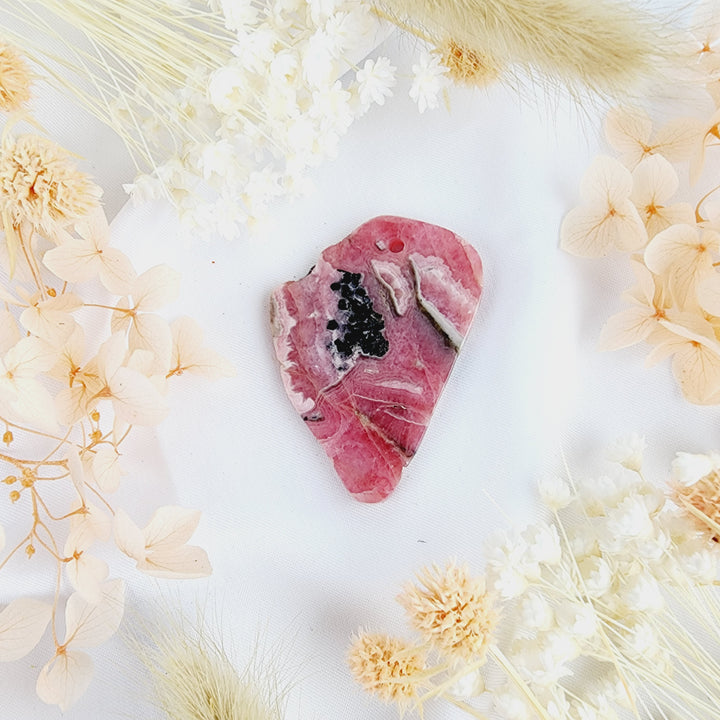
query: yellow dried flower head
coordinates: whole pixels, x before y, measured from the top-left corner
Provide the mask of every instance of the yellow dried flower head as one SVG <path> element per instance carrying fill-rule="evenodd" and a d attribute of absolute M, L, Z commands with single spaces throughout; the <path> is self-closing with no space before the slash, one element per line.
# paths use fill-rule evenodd
<path fill-rule="evenodd" d="M 354 639 L 349 652 L 348 663 L 355 680 L 367 691 L 374 693 L 387 702 L 395 702 L 403 708 L 417 698 L 417 675 L 424 670 L 426 659 L 425 652 L 398 639 L 379 634 L 360 634 Z"/>
<path fill-rule="evenodd" d="M 720 523 L 720 472 L 713 471 L 702 477 L 696 482 L 688 486 L 675 483 L 671 484 L 671 491 L 675 504 L 689 512 L 688 506 L 695 509 L 698 513 L 692 513 L 693 520 L 705 531 L 709 532 L 712 540 L 720 543 L 720 533 L 716 530 Z"/>
<path fill-rule="evenodd" d="M 486 592 L 484 578 L 471 576 L 467 567 L 449 563 L 443 571 L 436 566 L 423 569 L 417 576 L 422 586 L 408 585 L 397 599 L 406 611 L 411 624 L 426 640 L 443 653 L 467 659 L 476 656 L 483 657 L 498 619 L 490 597 Z"/>
<path fill-rule="evenodd" d="M 22 56 L 15 48 L 0 41 L 0 110 L 7 113 L 13 112 L 22 108 L 30 99 L 31 74 L 28 66 Z"/>
<path fill-rule="evenodd" d="M 471 49 L 451 40 L 441 49 L 442 56 L 441 61 L 449 70 L 449 75 L 454 82 L 468 85 L 483 86 L 498 79 L 500 75 L 500 67 L 496 60 L 490 56 Z"/>
<path fill-rule="evenodd" d="M 35 135 L 22 135 L 5 143 L 0 152 L 0 213 L 16 227 L 26 221 L 37 227 L 47 229 L 57 224 L 62 226 L 87 215 L 98 206 L 102 191 L 86 174 L 78 170 L 69 153 L 51 140 Z"/>

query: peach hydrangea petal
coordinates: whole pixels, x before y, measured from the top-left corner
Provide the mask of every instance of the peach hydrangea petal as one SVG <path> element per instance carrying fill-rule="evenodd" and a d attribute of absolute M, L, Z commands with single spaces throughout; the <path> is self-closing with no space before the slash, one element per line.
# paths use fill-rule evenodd
<path fill-rule="evenodd" d="M 658 321 L 653 307 L 631 307 L 610 317 L 603 327 L 598 342 L 598 349 L 605 351 L 615 350 L 631 346 L 645 340 L 651 333 Z"/>
<path fill-rule="evenodd" d="M 707 276 L 713 271 L 714 254 L 718 251 L 718 234 L 706 230 L 701 234 L 694 225 L 674 225 L 657 234 L 650 242 L 645 250 L 644 259 L 649 269 L 656 274 L 668 274 L 671 293 L 680 307 L 684 305 L 689 294 L 701 279 Z"/>
<path fill-rule="evenodd" d="M 213 350 L 203 345 L 203 331 L 197 322 L 190 317 L 184 316 L 173 321 L 171 328 L 173 341 L 172 358 L 170 363 L 171 371 L 175 374 L 186 372 L 197 374 L 212 380 L 222 377 L 233 377 L 236 373 L 235 367 L 229 361 Z"/>
<path fill-rule="evenodd" d="M 102 444 L 96 448 L 96 451 L 92 459 L 92 475 L 97 485 L 102 492 L 109 493 L 113 493 L 118 489 L 123 472 L 119 462 L 119 455 L 113 446 L 106 444 Z"/>
<path fill-rule="evenodd" d="M 30 598 L 18 598 L 13 601 L 0 612 L 0 662 L 14 661 L 27 655 L 37 644 L 44 633 L 52 616 L 52 605 Z"/>
<path fill-rule="evenodd" d="M 717 402 L 720 391 L 720 353 L 701 344 L 687 344 L 674 355 L 672 364 L 673 372 L 687 400 L 696 404 L 713 404 Z"/>
<path fill-rule="evenodd" d="M 571 210 L 565 217 L 560 230 L 561 248 L 572 254 L 584 257 L 600 257 L 606 255 L 614 248 L 631 251 L 642 248 L 647 240 L 647 233 L 634 205 L 627 199 L 610 212 L 608 208 L 587 208 L 582 206 Z"/>
<path fill-rule="evenodd" d="M 560 246 L 572 254 L 588 257 L 601 257 L 614 248 L 629 251 L 643 247 L 647 241 L 647 233 L 637 210 L 629 198 L 632 190 L 632 175 L 620 162 L 607 156 L 598 156 L 588 169 L 581 182 L 581 193 L 584 203 L 567 213 L 560 228 Z"/>
<path fill-rule="evenodd" d="M 673 163 L 683 162 L 690 159 L 694 148 L 703 131 L 701 120 L 687 117 L 672 120 L 658 130 L 653 143 L 652 152 L 661 155 Z"/>
<path fill-rule="evenodd" d="M 130 293 L 133 299 L 135 311 L 152 312 L 172 302 L 178 297 L 180 288 L 180 274 L 166 265 L 159 265 L 149 269 L 136 278 Z"/>
<path fill-rule="evenodd" d="M 103 584 L 101 590 L 101 597 L 99 601 L 94 603 L 89 602 L 78 592 L 72 594 L 67 601 L 65 612 L 66 636 L 64 645 L 82 649 L 98 646 L 110 638 L 118 630 L 124 611 L 124 585 L 122 580 L 114 579 Z"/>
<path fill-rule="evenodd" d="M 720 317 L 720 275 L 714 273 L 699 283 L 697 290 L 697 295 L 698 301 L 703 310 L 716 317 Z"/>
<path fill-rule="evenodd" d="M 612 147 L 617 150 L 626 165 L 632 168 L 645 156 L 645 148 L 647 148 L 652 130 L 652 122 L 647 113 L 637 108 L 617 107 L 610 110 L 606 116 L 605 127 L 606 138 Z"/>
<path fill-rule="evenodd" d="M 74 543 L 68 543 L 65 550 L 66 556 L 73 555 L 73 559 L 66 563 L 66 572 L 68 579 L 73 587 L 84 600 L 94 604 L 100 602 L 102 595 L 102 583 L 107 579 L 109 572 L 108 564 L 102 559 L 92 555 L 85 551 L 70 550 Z"/>
<path fill-rule="evenodd" d="M 705 164 L 707 148 L 711 145 L 716 145 L 720 139 L 720 109 L 717 109 L 698 134 L 690 159 L 690 165 L 689 169 L 690 183 L 694 185 L 699 179 L 703 171 Z"/>
<path fill-rule="evenodd" d="M 77 651 L 66 651 L 54 657 L 41 669 L 36 685 L 36 691 L 39 698 L 45 703 L 58 705 L 62 712 L 66 712 L 86 691 L 91 681 L 93 673 L 93 664 L 91 659 L 86 653 Z"/>
<path fill-rule="evenodd" d="M 650 239 L 658 233 L 673 224 L 695 224 L 695 212 L 688 203 L 680 203 L 668 206 L 667 203 L 677 191 L 679 183 L 677 174 L 673 166 L 661 155 L 652 155 L 641 161 L 633 172 L 633 186 L 631 198 L 644 222 Z"/>
<path fill-rule="evenodd" d="M 611 109 L 608 113 L 605 124 L 605 134 L 611 146 L 618 151 L 622 163 L 632 170 L 644 159 L 654 155 L 661 155 L 671 162 L 681 162 L 689 159 L 702 131 L 700 122 L 693 118 L 681 118 L 672 120 L 658 130 L 654 137 L 652 133 L 652 121 L 643 109 L 623 107 Z"/>
<path fill-rule="evenodd" d="M 175 506 L 165 506 L 157 510 L 144 530 L 140 530 L 136 524 L 123 512 L 119 510 L 115 520 L 115 532 L 116 544 L 123 552 L 137 561 L 137 568 L 150 576 L 168 578 L 196 578 L 208 576 L 212 571 L 206 552 L 200 548 L 186 544 L 194 532 L 200 519 L 200 512 Z"/>
<path fill-rule="evenodd" d="M 583 177 L 580 184 L 580 193 L 583 200 L 588 204 L 605 207 L 614 203 L 625 200 L 629 197 L 632 190 L 633 182 L 631 173 L 617 159 L 603 155 L 598 155 L 592 162 Z"/>

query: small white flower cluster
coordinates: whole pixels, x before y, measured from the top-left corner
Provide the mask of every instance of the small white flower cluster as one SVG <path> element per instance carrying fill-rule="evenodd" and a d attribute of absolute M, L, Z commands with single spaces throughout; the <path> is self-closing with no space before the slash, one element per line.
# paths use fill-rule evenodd
<path fill-rule="evenodd" d="M 178 120 L 192 128 L 192 134 L 177 147 L 172 157 L 158 165 L 151 175 L 140 175 L 126 189 L 137 201 L 170 195 L 186 227 L 194 236 L 215 233 L 230 239 L 265 216 L 270 205 L 277 197 L 302 195 L 311 188 L 307 170 L 336 155 L 340 138 L 346 133 L 353 122 L 373 105 L 383 105 L 396 83 L 396 69 L 387 57 L 368 58 L 357 68 L 351 60 L 360 48 L 368 49 L 380 26 L 370 11 L 370 4 L 361 0 L 211 0 L 211 9 L 224 14 L 226 28 L 236 36 L 225 64 L 192 77 L 173 101 Z M 421 111 L 438 106 L 438 95 L 445 85 L 445 72 L 437 53 L 425 52 L 413 68 L 414 78 L 409 92 Z M 164 127 L 143 126 L 143 136 L 150 145 L 162 146 Z"/>
<path fill-rule="evenodd" d="M 702 3 L 694 26 L 699 30 L 688 39 L 686 58 L 692 81 L 705 99 L 697 104 L 699 116 L 674 119 L 655 130 L 650 116 L 641 108 L 613 108 L 607 116 L 605 132 L 615 156 L 601 155 L 594 160 L 581 182 L 581 204 L 565 215 L 560 232 L 561 246 L 570 253 L 586 257 L 599 257 L 617 250 L 627 255 L 637 282 L 622 296 L 631 306 L 610 318 L 601 332 L 600 349 L 616 350 L 644 342 L 652 347 L 647 362 L 651 365 L 672 356 L 672 371 L 686 399 L 697 404 L 720 404 L 720 271 L 720 207 L 717 202 L 719 187 L 716 165 L 707 162 L 716 151 L 720 129 L 720 28 L 717 3 Z M 688 113 L 688 103 L 683 103 L 677 110 Z"/>
<path fill-rule="evenodd" d="M 540 481 L 540 495 L 556 520 L 531 527 L 518 534 L 506 534 L 489 546 L 488 557 L 488 583 L 504 600 L 501 625 L 510 631 L 508 656 L 529 692 L 523 692 L 513 680 L 491 692 L 494 709 L 507 720 L 529 720 L 538 716 L 529 695 L 539 702 L 552 720 L 607 720 L 623 717 L 623 708 L 631 708 L 643 716 L 654 708 L 661 713 L 680 710 L 710 720 L 720 705 L 720 676 L 711 656 L 720 649 L 720 629 L 716 613 L 720 605 L 713 583 L 717 580 L 720 552 L 709 536 L 658 487 L 644 479 L 641 471 L 644 440 L 636 435 L 615 444 L 608 453 L 614 463 L 606 474 L 571 483 L 555 477 Z M 690 456 L 678 453 L 672 472 L 688 483 L 720 466 L 717 456 Z M 595 678 L 588 691 L 577 683 L 589 677 Z M 704 690 L 691 689 L 701 675 Z"/>

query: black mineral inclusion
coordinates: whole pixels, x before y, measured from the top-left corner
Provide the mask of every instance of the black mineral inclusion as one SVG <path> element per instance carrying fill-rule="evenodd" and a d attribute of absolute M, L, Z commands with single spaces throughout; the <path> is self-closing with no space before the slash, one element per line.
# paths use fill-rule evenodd
<path fill-rule="evenodd" d="M 358 352 L 366 356 L 381 357 L 388 353 L 389 345 L 383 334 L 385 324 L 382 315 L 375 311 L 371 300 L 362 284 L 362 274 L 342 270 L 337 270 L 341 275 L 340 280 L 332 283 L 330 287 L 332 291 L 339 295 L 337 319 L 331 319 L 327 324 L 327 329 L 339 333 L 332 343 L 333 351 L 343 359 L 351 358 Z"/>

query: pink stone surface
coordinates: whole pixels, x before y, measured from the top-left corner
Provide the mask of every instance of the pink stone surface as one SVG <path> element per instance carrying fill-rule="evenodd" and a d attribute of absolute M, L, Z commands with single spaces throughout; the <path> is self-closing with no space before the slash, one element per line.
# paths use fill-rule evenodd
<path fill-rule="evenodd" d="M 482 264 L 475 249 L 448 229 L 411 219 L 383 215 L 367 222 L 342 241 L 326 249 L 310 273 L 300 280 L 287 282 L 271 295 L 271 319 L 274 344 L 284 386 L 293 405 L 323 447 L 348 491 L 361 502 L 377 502 L 388 496 L 399 482 L 403 468 L 416 452 L 475 313 L 482 289 Z"/>

